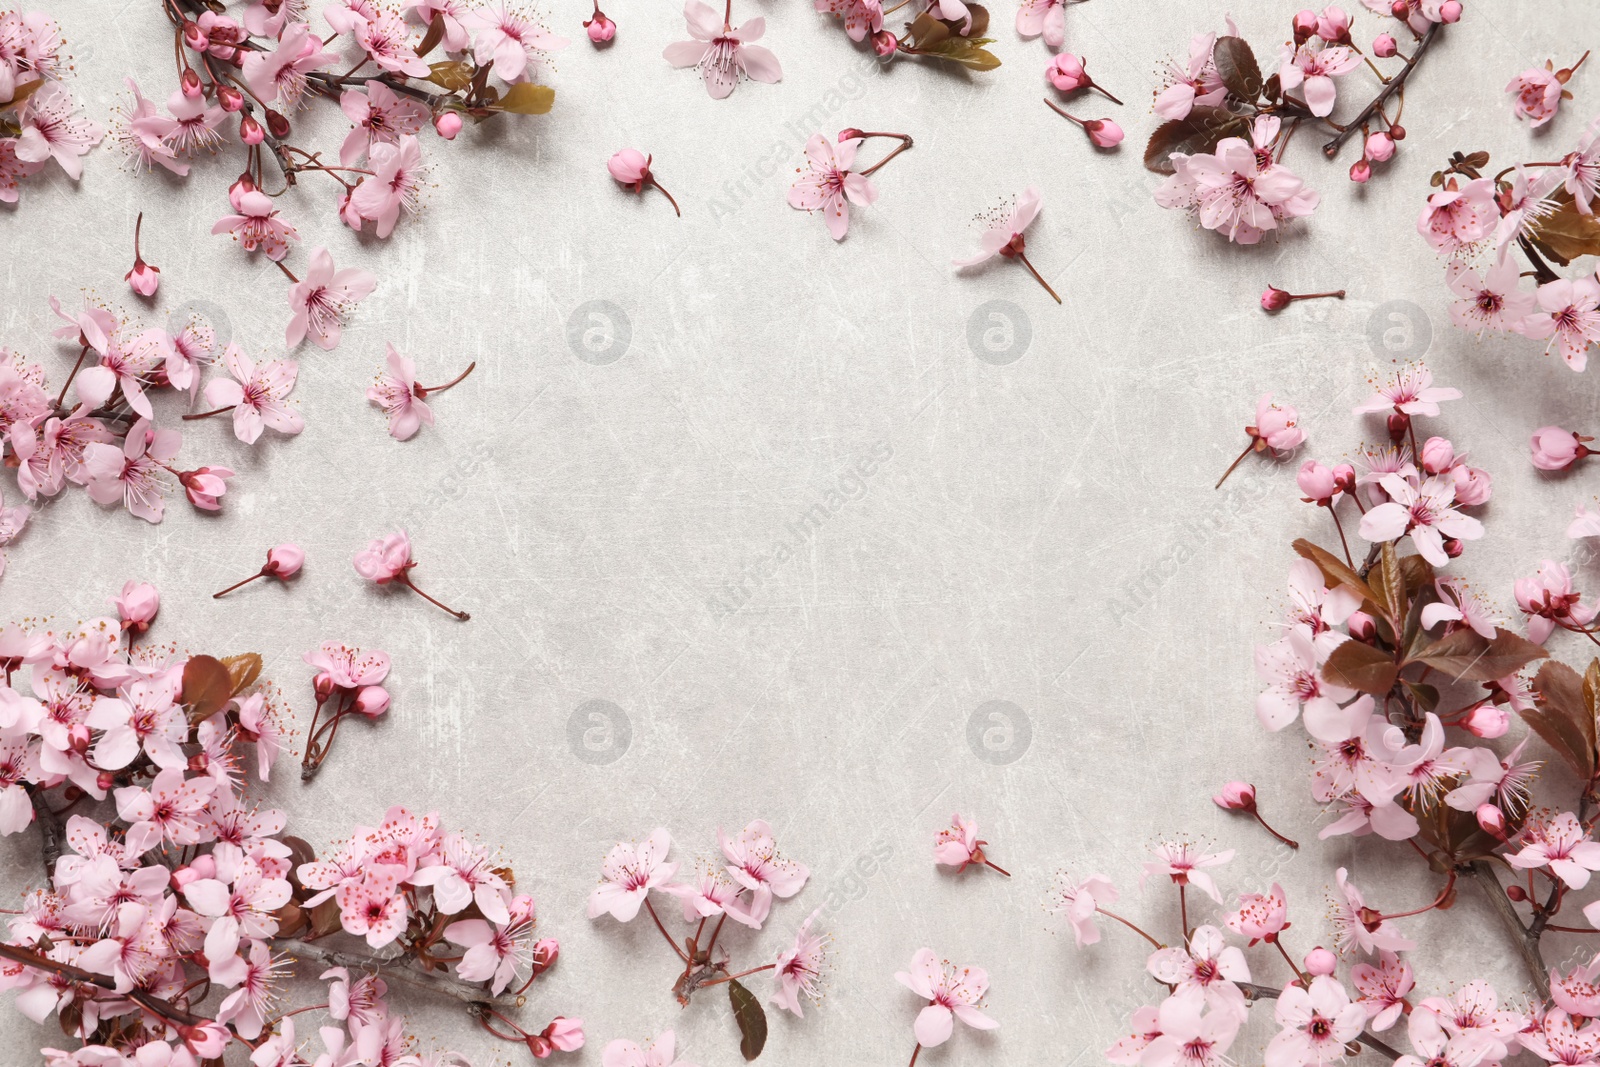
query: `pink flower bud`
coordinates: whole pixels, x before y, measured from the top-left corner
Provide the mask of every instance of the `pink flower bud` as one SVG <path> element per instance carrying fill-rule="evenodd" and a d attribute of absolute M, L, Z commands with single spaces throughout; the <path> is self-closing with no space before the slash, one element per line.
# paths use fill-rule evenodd
<path fill-rule="evenodd" d="M 99 790 L 106 792 L 111 790 L 115 784 L 116 778 L 113 772 L 101 770 L 96 776 L 96 784 Z"/>
<path fill-rule="evenodd" d="M 1339 491 L 1334 471 L 1315 461 L 1308 459 L 1302 465 L 1297 475 L 1297 483 L 1307 502 L 1325 505 L 1331 503 L 1332 499 Z"/>
<path fill-rule="evenodd" d="M 1271 313 L 1280 311 L 1289 306 L 1292 301 L 1291 293 L 1270 285 L 1262 293 L 1260 299 L 1260 305 L 1264 311 Z"/>
<path fill-rule="evenodd" d="M 1332 471 L 1336 486 L 1343 492 L 1351 495 L 1355 492 L 1356 476 L 1353 466 L 1347 462 L 1335 466 Z"/>
<path fill-rule="evenodd" d="M 1487 803 L 1478 807 L 1475 813 L 1478 824 L 1482 830 L 1491 836 L 1503 841 L 1507 838 L 1506 820 L 1501 809 L 1492 804 Z"/>
<path fill-rule="evenodd" d="M 1367 159 L 1363 158 L 1352 165 L 1349 172 L 1350 181 L 1363 185 L 1371 179 L 1371 166 Z"/>
<path fill-rule="evenodd" d="M 1447 0 L 1439 8 L 1440 21 L 1448 24 L 1458 22 L 1463 15 L 1463 5 L 1456 0 Z"/>
<path fill-rule="evenodd" d="M 1509 712 L 1488 701 L 1484 701 L 1475 707 L 1460 722 L 1461 727 L 1475 736 L 1485 739 L 1496 739 L 1503 736 L 1508 732 L 1510 720 Z"/>
<path fill-rule="evenodd" d="M 1304 969 L 1313 976 L 1330 976 L 1334 974 L 1337 968 L 1337 956 L 1332 952 L 1321 946 L 1317 946 L 1307 953 L 1303 962 Z"/>
<path fill-rule="evenodd" d="M 180 88 L 183 95 L 191 100 L 201 97 L 203 90 L 203 83 L 198 73 L 191 68 L 186 68 L 180 78 Z"/>
<path fill-rule="evenodd" d="M 1353 638 L 1364 641 L 1369 640 L 1375 635 L 1376 630 L 1374 618 L 1362 611 L 1355 611 L 1347 620 L 1349 632 Z"/>
<path fill-rule="evenodd" d="M 1329 44 L 1346 44 L 1350 39 L 1349 29 L 1350 19 L 1349 13 L 1336 6 L 1330 6 L 1325 8 L 1317 20 L 1316 34 Z"/>
<path fill-rule="evenodd" d="M 243 93 L 232 85 L 223 84 L 218 86 L 217 93 L 217 101 L 224 111 L 230 113 L 237 113 L 243 106 L 245 100 Z"/>
<path fill-rule="evenodd" d="M 1395 144 L 1391 136 L 1384 132 L 1375 132 L 1368 136 L 1365 143 L 1365 154 L 1368 159 L 1378 162 L 1385 162 L 1392 158 L 1395 151 Z"/>
<path fill-rule="evenodd" d="M 556 963 L 560 954 L 559 943 L 555 938 L 542 938 L 532 946 L 531 964 L 533 970 L 536 974 L 545 972 Z"/>
<path fill-rule="evenodd" d="M 197 508 L 210 511 L 220 510 L 220 498 L 226 493 L 226 481 L 236 473 L 230 468 L 203 466 L 191 471 L 178 472 L 178 478 L 190 503 Z"/>
<path fill-rule="evenodd" d="M 240 124 L 240 139 L 245 145 L 252 146 L 261 144 L 265 138 L 265 130 L 253 116 L 243 114 Z"/>
<path fill-rule="evenodd" d="M 174 891 L 180 891 L 189 884 L 200 879 L 201 875 L 189 866 L 180 866 L 171 872 L 169 881 Z"/>
<path fill-rule="evenodd" d="M 229 1044 L 231 1037 L 230 1032 L 223 1026 L 213 1021 L 206 1021 L 194 1026 L 179 1024 L 175 1027 L 186 1048 L 195 1056 L 203 1060 L 215 1059 L 220 1056 L 224 1048 Z"/>
<path fill-rule="evenodd" d="M 1398 19 L 1406 19 L 1409 14 L 1409 6 L 1406 0 L 1394 0 L 1391 6 L 1391 15 Z"/>
<path fill-rule="evenodd" d="M 1063 92 L 1069 92 L 1091 85 L 1091 79 L 1087 76 L 1082 60 L 1077 56 L 1068 52 L 1062 52 L 1053 57 L 1046 70 L 1046 77 L 1054 87 Z"/>
<path fill-rule="evenodd" d="M 1250 811 L 1254 809 L 1256 801 L 1256 793 L 1253 786 L 1240 780 L 1226 783 L 1220 792 L 1212 798 L 1217 806 L 1226 810 Z"/>
<path fill-rule="evenodd" d="M 1124 138 L 1124 133 L 1120 126 L 1110 119 L 1101 119 L 1084 122 L 1083 127 L 1094 145 L 1101 148 L 1112 148 L 1121 143 Z"/>
<path fill-rule="evenodd" d="M 452 110 L 446 110 L 437 115 L 434 120 L 434 126 L 439 136 L 448 141 L 453 141 L 460 132 L 463 126 L 463 121 L 459 113 Z"/>
<path fill-rule="evenodd" d="M 1579 459 L 1592 453 L 1582 443 L 1591 439 L 1554 426 L 1544 426 L 1535 431 L 1531 439 L 1532 463 L 1540 470 L 1557 471 L 1566 469 Z"/>
<path fill-rule="evenodd" d="M 1454 538 L 1448 538 L 1443 541 L 1443 548 L 1447 557 L 1453 559 L 1458 558 L 1464 550 L 1464 544 L 1461 540 Z"/>
<path fill-rule="evenodd" d="M 1295 15 L 1293 21 L 1293 29 L 1296 42 L 1302 44 L 1317 32 L 1318 20 L 1316 13 L 1306 8 Z"/>
<path fill-rule="evenodd" d="M 229 188 L 228 193 L 230 203 L 235 211 L 242 211 L 242 198 L 245 193 L 255 191 L 257 187 L 249 173 L 242 173 Z"/>
<path fill-rule="evenodd" d="M 301 569 L 305 558 L 303 550 L 293 543 L 284 543 L 269 550 L 264 573 L 283 579 L 293 576 Z"/>
<path fill-rule="evenodd" d="M 557 1016 L 540 1035 L 554 1047 L 561 1051 L 575 1051 L 583 1046 L 585 1040 L 580 1019 L 569 1019 Z"/>
<path fill-rule="evenodd" d="M 281 140 L 290 136 L 292 129 L 287 117 L 273 108 L 265 108 L 265 115 L 268 128 L 274 137 Z"/>
<path fill-rule="evenodd" d="M 842 143 L 851 139 L 859 138 L 863 136 L 863 131 L 857 128 L 851 127 L 840 131 L 837 137 L 837 142 Z"/>
<path fill-rule="evenodd" d="M 315 675 L 313 681 L 314 691 L 319 701 L 326 700 L 334 691 L 337 687 L 333 677 L 329 672 L 323 671 Z"/>
<path fill-rule="evenodd" d="M 377 718 L 389 709 L 390 697 L 386 689 L 380 685 L 367 685 L 357 690 L 352 710 L 370 718 Z"/>
<path fill-rule="evenodd" d="M 1375 37 L 1372 46 L 1372 51 L 1378 58 L 1391 58 L 1397 54 L 1397 44 L 1395 39 L 1392 35 L 1385 33 Z"/>
<path fill-rule="evenodd" d="M 133 267 L 124 277 L 133 291 L 142 296 L 149 297 L 154 295 L 159 285 L 159 269 L 148 264 L 141 258 L 137 258 Z"/>
<path fill-rule="evenodd" d="M 160 601 L 159 591 L 152 585 L 129 580 L 124 586 L 120 595 L 111 599 L 117 611 L 124 630 L 130 630 L 137 634 L 145 633 L 159 611 Z"/>
<path fill-rule="evenodd" d="M 1391 441 L 1398 445 L 1406 439 L 1411 423 L 1410 416 L 1403 412 L 1394 412 L 1387 416 L 1386 425 Z"/>
<path fill-rule="evenodd" d="M 1492 495 L 1492 479 L 1488 472 L 1482 469 L 1461 464 L 1453 469 L 1456 493 L 1456 503 L 1465 506 L 1477 506 L 1488 502 Z"/>
<path fill-rule="evenodd" d="M 873 33 L 872 38 L 872 44 L 875 52 L 881 59 L 892 55 L 898 50 L 899 44 L 898 40 L 893 33 L 887 30 L 880 30 Z"/>
<path fill-rule="evenodd" d="M 607 167 L 609 173 L 618 183 L 634 192 L 640 192 L 650 177 L 650 163 L 654 157 L 648 157 L 634 149 L 624 149 L 615 153 L 608 162 Z"/>
<path fill-rule="evenodd" d="M 591 42 L 597 45 L 611 41 L 616 35 L 616 24 L 602 13 L 596 11 L 595 17 L 583 24 Z"/>
<path fill-rule="evenodd" d="M 215 858 L 209 853 L 197 857 L 188 864 L 189 868 L 201 879 L 211 879 L 216 877 L 217 871 Z"/>
<path fill-rule="evenodd" d="M 1421 450 L 1421 460 L 1423 468 L 1428 474 L 1435 475 L 1441 474 L 1453 467 L 1455 462 L 1455 456 L 1452 443 L 1447 439 L 1436 436 L 1427 439 Z"/>
<path fill-rule="evenodd" d="M 205 31 L 194 20 L 184 19 L 182 28 L 185 44 L 193 50 L 202 50 L 208 47 L 209 39 Z"/>

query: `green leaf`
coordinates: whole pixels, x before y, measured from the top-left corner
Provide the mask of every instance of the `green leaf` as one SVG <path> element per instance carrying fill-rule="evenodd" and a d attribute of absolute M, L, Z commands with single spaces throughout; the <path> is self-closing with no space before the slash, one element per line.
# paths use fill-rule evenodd
<path fill-rule="evenodd" d="M 1170 174 L 1174 171 L 1169 155 L 1176 152 L 1192 154 L 1212 151 L 1223 138 L 1231 136 L 1248 136 L 1249 127 L 1247 120 L 1222 108 L 1210 107 L 1194 107 L 1186 118 L 1165 122 L 1152 133 L 1144 154 L 1144 167 L 1157 173 Z"/>
<path fill-rule="evenodd" d="M 532 115 L 546 114 L 551 110 L 555 97 L 555 91 L 552 87 L 530 83 L 518 83 L 510 87 L 499 100 L 497 106 L 499 110 L 517 114 Z"/>
<path fill-rule="evenodd" d="M 1495 637 L 1491 642 L 1470 629 L 1462 629 L 1447 635 L 1413 656 L 1411 661 L 1424 663 L 1458 681 L 1492 681 L 1515 673 L 1535 660 L 1548 657 L 1548 653 L 1541 647 L 1510 631 L 1497 628 Z"/>
<path fill-rule="evenodd" d="M 1530 728 L 1565 760 L 1582 780 L 1587 781 L 1594 777 L 1596 764 L 1596 722 L 1585 698 L 1585 680 L 1565 664 L 1553 661 L 1542 666 L 1533 681 L 1536 707 L 1519 713 Z"/>
<path fill-rule="evenodd" d="M 450 92 L 458 92 L 470 85 L 477 70 L 472 63 L 465 61 L 443 61 L 430 64 L 430 73 L 426 79 Z"/>
<path fill-rule="evenodd" d="M 1213 60 L 1221 80 L 1231 94 L 1247 102 L 1254 102 L 1262 91 L 1263 81 L 1260 67 L 1250 46 L 1241 38 L 1234 36 L 1223 36 L 1216 39 L 1213 51 Z"/>
<path fill-rule="evenodd" d="M 929 48 L 919 49 L 916 53 L 953 62 L 973 70 L 988 71 L 1001 67 L 1001 60 L 982 46 L 992 43 L 994 39 L 950 37 Z"/>
<path fill-rule="evenodd" d="M 767 1037 L 767 1023 L 765 1013 L 758 999 L 736 980 L 730 980 L 728 984 L 730 1000 L 741 1037 L 740 1051 L 746 1061 L 752 1061 L 762 1053 Z"/>
<path fill-rule="evenodd" d="M 1375 695 L 1385 695 L 1393 686 L 1398 676 L 1398 669 L 1391 655 L 1359 641 L 1348 640 L 1338 646 L 1323 666 L 1322 673 L 1325 680 L 1332 684 Z"/>

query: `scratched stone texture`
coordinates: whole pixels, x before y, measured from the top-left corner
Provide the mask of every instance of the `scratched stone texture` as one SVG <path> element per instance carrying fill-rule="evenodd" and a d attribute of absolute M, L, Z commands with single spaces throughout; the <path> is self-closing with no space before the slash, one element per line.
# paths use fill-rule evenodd
<path fill-rule="evenodd" d="M 1228 893 L 1286 885 L 1297 953 L 1330 936 L 1320 900 L 1338 865 L 1351 865 L 1384 906 L 1420 905 L 1439 884 L 1398 848 L 1345 839 L 1318 846 L 1300 735 L 1266 736 L 1255 723 L 1252 645 L 1272 637 L 1294 536 L 1333 537 L 1322 515 L 1297 502 L 1293 465 L 1252 461 L 1214 492 L 1263 391 L 1300 406 L 1314 455 L 1330 462 L 1382 428 L 1351 416 L 1370 369 L 1425 355 L 1440 380 L 1467 392 L 1437 425 L 1496 477 L 1487 538 L 1469 551 L 1465 573 L 1508 608 L 1512 577 L 1571 550 L 1562 533 L 1572 505 L 1596 492 L 1595 472 L 1550 480 L 1527 463 L 1527 434 L 1545 422 L 1594 428 L 1597 389 L 1521 339 L 1476 341 L 1449 326 L 1442 266 L 1413 230 L 1430 173 L 1450 150 L 1491 149 L 1498 164 L 1565 151 L 1600 104 L 1596 70 L 1573 81 L 1578 100 L 1539 134 L 1512 120 L 1501 86 L 1524 66 L 1573 60 L 1600 27 L 1588 0 L 1473 0 L 1407 92 L 1401 153 L 1364 189 L 1302 134 L 1287 160 L 1324 198 L 1309 222 L 1256 248 L 1232 247 L 1155 204 L 1140 157 L 1161 62 L 1224 20 L 1223 3 L 1085 3 L 1067 11 L 1068 45 L 1128 107 L 1079 98 L 1081 113 L 1114 115 L 1131 133 L 1120 152 L 1100 153 L 1040 103 L 1047 48 L 1013 34 L 1011 3 L 995 11 L 1000 71 L 971 77 L 909 62 L 882 69 L 806 3 L 737 0 L 734 20 L 762 14 L 785 78 L 716 101 L 659 55 L 685 28 L 672 2 L 609 8 L 621 32 L 604 53 L 581 41 L 558 57 L 554 113 L 422 141 L 434 183 L 424 213 L 377 242 L 338 225 L 332 184 L 311 175 L 279 202 L 306 240 L 380 277 L 334 352 L 299 350 L 303 435 L 241 447 L 220 421 L 185 425 L 184 459 L 237 468 L 222 515 L 198 515 L 178 500 L 155 527 L 64 492 L 10 549 L 2 615 L 95 615 L 128 577 L 156 582 L 164 597 L 155 637 L 189 650 L 261 653 L 303 728 L 313 706 L 302 652 L 329 638 L 390 651 L 394 709 L 376 725 L 349 724 L 319 778 L 302 787 L 290 757 L 261 798 L 289 810 L 292 830 L 320 846 L 399 801 L 501 844 L 563 957 L 532 993 L 526 1019 L 581 1015 L 592 1043 L 571 1062 L 597 1064 L 604 1041 L 677 1028 L 681 1054 L 703 1067 L 739 1063 L 727 1003 L 712 990 L 682 1012 L 669 994 L 674 962 L 648 923 L 589 922 L 582 905 L 611 843 L 669 826 L 686 869 L 713 856 L 716 830 L 764 816 L 813 879 L 761 933 L 729 936 L 736 966 L 763 963 L 814 907 L 835 941 L 827 1001 L 801 1021 L 774 1013 L 765 1064 L 904 1063 L 918 1003 L 891 978 L 920 946 L 989 969 L 996 1033 L 962 1032 L 923 1063 L 1096 1063 L 1132 1008 L 1157 996 L 1131 934 L 1079 953 L 1042 910 L 1054 870 L 1104 871 L 1124 889 L 1124 912 L 1174 937 L 1171 889 L 1136 885 L 1137 861 L 1157 836 L 1185 831 L 1239 851 L 1219 879 Z M 287 284 L 271 265 L 208 233 L 241 160 L 228 153 L 182 181 L 125 173 L 109 143 L 88 157 L 84 180 L 35 179 L 0 217 L 5 292 L 0 337 L 63 376 L 74 353 L 52 341 L 46 297 L 91 289 L 155 323 L 200 310 L 250 351 L 281 354 Z M 61 21 L 77 59 L 72 90 L 104 122 L 130 74 L 158 101 L 173 87 L 170 34 L 154 0 L 34 0 Z M 877 175 L 881 198 L 839 244 L 783 198 L 806 136 L 847 126 L 910 132 L 917 146 Z M 1453 912 L 1413 920 L 1424 992 L 1482 973 L 1520 989 L 1520 977 L 1474 888 Z M 971 216 L 1031 184 L 1044 195 L 1027 251 L 1066 300 L 1059 308 L 1013 263 L 955 274 L 948 263 L 976 240 Z M 363 396 L 388 341 L 416 357 L 424 383 L 479 369 L 435 404 L 438 426 L 397 444 Z M 359 581 L 349 562 L 368 537 L 409 529 L 424 587 L 474 615 L 468 624 Z M 931 837 L 954 809 L 975 815 L 1012 878 L 934 869 Z M 447 1008 L 399 994 L 421 1035 L 486 1062 L 522 1061 Z M 1232 776 L 1255 781 L 1267 812 L 1308 847 L 1293 855 L 1208 800 Z M 685 211 L 619 191 L 603 165 L 625 145 L 645 150 Z M 286 539 L 308 550 L 302 577 L 209 599 Z M 1294 4 L 1238 0 L 1231 11 L 1258 51 L 1286 35 Z M 144 305 L 122 287 L 138 210 L 161 293 Z M 39 882 L 33 831 L 0 843 L 8 892 Z M 1262 315 L 1255 300 L 1267 282 L 1298 291 L 1348 287 L 1351 296 Z M 8 1007 L 0 1018 L 6 1064 L 31 1062 L 38 1031 Z M 335 146 L 348 124 L 319 105 L 301 141 Z M 1271 1020 L 1258 1018 L 1233 1051 L 1257 1063 Z M 551 23 L 577 36 L 584 0 L 560 0 Z M 1358 9 L 1356 40 L 1369 41 L 1381 20 Z M 1283 981 L 1283 965 L 1256 955 L 1264 981 Z M 1600 582 L 1600 563 L 1580 560 L 1580 583 Z"/>

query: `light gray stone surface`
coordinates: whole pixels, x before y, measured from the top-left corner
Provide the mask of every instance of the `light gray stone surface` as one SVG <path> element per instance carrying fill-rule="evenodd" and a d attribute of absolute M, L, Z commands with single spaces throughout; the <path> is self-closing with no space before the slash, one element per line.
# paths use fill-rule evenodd
<path fill-rule="evenodd" d="M 377 243 L 338 226 L 331 185 L 310 177 L 281 203 L 307 240 L 381 278 L 335 352 L 299 351 L 304 435 L 240 447 L 220 422 L 186 425 L 185 458 L 238 468 L 222 516 L 197 516 L 179 501 L 155 528 L 65 492 L 10 549 L 3 615 L 92 615 L 131 576 L 156 582 L 165 600 L 156 636 L 186 649 L 260 652 L 304 725 L 312 707 L 302 652 L 331 637 L 391 652 L 394 710 L 371 729 L 352 724 L 311 787 L 287 770 L 265 795 L 319 846 L 400 801 L 502 844 L 564 953 L 528 1011 L 583 1016 L 593 1065 L 605 1040 L 678 1028 L 681 1053 L 703 1067 L 738 1063 L 727 1007 L 714 994 L 681 1012 L 669 994 L 674 962 L 647 923 L 588 922 L 582 904 L 610 844 L 668 825 L 686 864 L 715 851 L 715 828 L 765 816 L 814 879 L 762 934 L 729 937 L 736 961 L 773 952 L 812 908 L 825 905 L 835 964 L 827 1001 L 803 1021 L 774 1017 L 766 1064 L 904 1063 L 917 1004 L 891 977 L 921 945 L 990 970 L 996 1034 L 960 1033 L 927 1064 L 1096 1062 L 1131 1008 L 1153 996 L 1139 943 L 1117 930 L 1087 953 L 1048 933 L 1043 907 L 1053 869 L 1103 870 L 1125 889 L 1124 909 L 1172 934 L 1170 891 L 1137 892 L 1136 865 L 1156 836 L 1186 830 L 1240 851 L 1219 878 L 1229 893 L 1284 882 L 1294 906 L 1296 952 L 1328 936 L 1318 900 L 1336 865 L 1354 864 L 1384 906 L 1420 905 L 1437 886 L 1399 847 L 1342 840 L 1321 848 L 1299 738 L 1264 736 L 1253 718 L 1252 644 L 1270 638 L 1295 535 L 1332 536 L 1294 490 L 1293 465 L 1249 461 L 1220 493 L 1210 485 L 1239 449 L 1257 395 L 1270 389 L 1302 409 L 1313 455 L 1330 461 L 1381 430 L 1349 415 L 1370 366 L 1424 353 L 1441 381 L 1467 391 L 1440 425 L 1495 476 L 1495 497 L 1464 572 L 1508 608 L 1512 577 L 1570 549 L 1562 534 L 1572 504 L 1595 493 L 1594 471 L 1548 480 L 1528 465 L 1526 435 L 1548 421 L 1595 428 L 1595 376 L 1575 376 L 1524 340 L 1476 342 L 1449 326 L 1442 267 L 1412 227 L 1431 173 L 1450 150 L 1488 148 L 1504 163 L 1565 150 L 1600 102 L 1593 69 L 1574 80 L 1578 100 L 1540 135 L 1513 121 L 1500 87 L 1524 66 L 1574 60 L 1600 24 L 1586 0 L 1475 0 L 1406 94 L 1407 142 L 1383 175 L 1358 189 L 1303 136 L 1288 160 L 1324 197 L 1309 223 L 1253 249 L 1232 247 L 1155 204 L 1140 158 L 1159 63 L 1223 21 L 1223 4 L 1073 5 L 1067 42 L 1129 107 L 1077 106 L 1122 122 L 1130 143 L 1105 155 L 1040 104 L 1047 48 L 1015 37 L 1009 3 L 995 12 L 1001 70 L 973 78 L 909 62 L 881 71 L 808 4 L 737 0 L 735 20 L 763 14 L 786 77 L 711 102 L 692 73 L 669 70 L 659 50 L 685 33 L 673 3 L 609 9 L 621 32 L 605 53 L 580 41 L 558 59 L 554 113 L 424 142 L 435 184 L 425 213 Z M 208 232 L 240 161 L 230 154 L 181 181 L 123 173 L 109 144 L 90 155 L 82 184 L 36 179 L 0 218 L 5 293 L 0 339 L 66 372 L 45 299 L 90 287 L 155 321 L 198 307 L 251 351 L 280 352 L 287 286 L 276 270 Z M 62 21 L 78 61 L 72 89 L 104 120 L 130 73 L 158 100 L 171 89 L 170 37 L 154 0 L 35 0 Z M 881 199 L 838 245 L 783 197 L 805 136 L 850 125 L 912 133 L 917 146 L 878 175 Z M 1454 912 L 1420 919 L 1419 985 L 1430 993 L 1477 973 L 1518 980 L 1471 889 Z M 948 261 L 975 240 L 969 217 L 1032 183 L 1045 197 L 1028 253 L 1067 300 L 1057 308 L 1014 263 L 955 275 Z M 439 425 L 400 445 L 362 396 L 388 341 L 417 357 L 424 382 L 479 370 L 435 405 Z M 474 615 L 466 624 L 360 582 L 348 561 L 368 538 L 402 526 L 412 532 L 424 587 Z M 1013 879 L 934 870 L 931 835 L 953 809 L 973 814 Z M 1256 781 L 1266 810 L 1309 847 L 1292 856 L 1208 799 L 1233 776 Z M 618 191 L 603 166 L 624 145 L 646 150 L 686 213 Z M 285 539 L 309 552 L 302 578 L 210 600 Z M 423 1036 L 456 1044 L 482 1064 L 518 1052 L 475 1035 L 456 1014 L 412 1002 Z M 625 352 L 608 364 L 568 342 L 597 300 L 630 325 Z M 137 210 L 163 289 L 144 309 L 122 287 Z M 1259 50 L 1286 34 L 1294 4 L 1241 0 L 1232 11 Z M 1351 297 L 1263 316 L 1255 299 L 1267 282 L 1296 290 L 1348 287 Z M 989 301 L 1006 301 L 1025 351 L 983 350 Z M 8 891 L 37 879 L 32 834 L 2 842 Z M 27 1062 L 34 1030 L 8 1008 L 0 1017 L 6 1062 Z M 787 561 L 766 562 L 810 508 L 838 504 Z M 599 762 L 592 701 L 619 708 L 616 759 Z M 983 731 L 993 700 L 1015 706 L 1013 748 Z M 588 8 L 562 0 L 552 24 L 576 36 Z M 1252 1063 L 1269 1030 L 1258 1022 L 1234 1050 Z M 324 108 L 320 144 L 335 145 L 346 124 Z M 729 614 L 713 606 L 743 583 L 748 601 Z M 1388 328 L 1410 330 L 1411 347 L 1383 348 Z M 1360 11 L 1356 38 L 1369 41 L 1381 20 Z M 1440 935 L 1460 921 L 1485 935 Z"/>

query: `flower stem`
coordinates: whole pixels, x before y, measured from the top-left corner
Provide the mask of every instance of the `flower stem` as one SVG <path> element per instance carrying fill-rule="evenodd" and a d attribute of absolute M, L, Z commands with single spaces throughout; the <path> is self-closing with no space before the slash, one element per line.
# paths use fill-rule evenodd
<path fill-rule="evenodd" d="M 82 366 L 84 360 L 89 349 L 89 345 L 84 344 L 81 349 L 75 365 L 65 382 L 55 402 L 55 407 L 60 408 L 64 402 L 65 395 Z"/>
<path fill-rule="evenodd" d="M 1328 510 L 1335 524 L 1340 537 L 1347 563 L 1354 570 L 1353 558 L 1350 552 L 1345 533 L 1342 528 L 1342 524 L 1333 505 L 1330 503 Z"/>
<path fill-rule="evenodd" d="M 1010 873 L 996 864 L 985 858 L 984 865 L 1009 878 L 1010 877 Z"/>
<path fill-rule="evenodd" d="M 140 247 L 140 237 L 142 229 L 142 222 L 143 214 L 141 210 L 136 219 L 135 238 L 135 258 L 136 262 L 141 260 Z"/>
<path fill-rule="evenodd" d="M 1025 253 L 1019 251 L 1015 255 L 1039 283 L 1055 300 L 1059 304 L 1063 303 L 1061 298 L 1039 273 L 1027 258 Z"/>
<path fill-rule="evenodd" d="M 913 1054 L 909 1062 L 908 1067 L 914 1067 L 920 1054 L 922 1046 L 920 1043 L 914 1048 Z"/>
<path fill-rule="evenodd" d="M 274 263 L 287 278 L 293 283 L 298 284 L 300 280 L 280 261 L 274 261 Z"/>
<path fill-rule="evenodd" d="M 476 365 L 475 360 L 466 369 L 453 379 L 439 386 L 433 387 L 419 387 L 420 394 L 424 396 L 445 391 L 459 383 L 472 373 Z"/>
<path fill-rule="evenodd" d="M 1123 101 L 1110 93 L 1097 83 L 1091 80 L 1088 87 L 1098 92 L 1114 103 L 1119 105 L 1123 105 Z"/>
<path fill-rule="evenodd" d="M 1215 485 L 1213 489 L 1220 489 L 1220 487 L 1239 465 L 1255 448 L 1255 440 L 1254 437 L 1245 449 L 1227 469 Z"/>
<path fill-rule="evenodd" d="M 647 895 L 644 903 L 645 907 L 661 934 L 681 960 L 688 962 L 688 957 L 666 930 Z"/>
<path fill-rule="evenodd" d="M 1152 945 L 1158 949 L 1165 947 L 1150 934 L 1127 919 L 1119 915 L 1097 906 L 1095 912 L 1120 923 L 1139 935 Z"/>
<path fill-rule="evenodd" d="M 1288 838 L 1277 831 L 1265 821 L 1258 810 L 1253 810 L 1252 813 L 1258 823 L 1265 829 L 1275 838 L 1289 847 L 1297 850 L 1299 846 L 1297 842 Z"/>
<path fill-rule="evenodd" d="M 1389 79 L 1371 102 L 1352 120 L 1341 128 L 1322 148 L 1325 157 L 1333 158 L 1345 142 L 1368 122 L 1372 115 L 1382 108 L 1390 96 L 1402 89 L 1406 80 L 1439 33 L 1442 23 L 1431 23 L 1419 42 L 1414 52 L 1400 71 Z"/>
<path fill-rule="evenodd" d="M 230 592 L 237 589 L 266 575 L 267 571 L 263 570 L 218 592 L 213 595 L 213 599 L 218 599 Z"/>
<path fill-rule="evenodd" d="M 470 614 L 452 609 L 417 587 L 407 574 L 401 574 L 396 580 L 442 610 L 462 621 L 467 621 L 471 618 Z"/>
<path fill-rule="evenodd" d="M 205 412 L 188 414 L 182 416 L 182 421 L 189 421 L 207 418 L 226 413 L 233 410 L 238 405 L 232 405 Z"/>
<path fill-rule="evenodd" d="M 673 207 L 677 216 L 681 218 L 681 210 L 676 200 L 652 175 L 649 179 L 650 185 L 660 191 L 666 196 Z"/>
<path fill-rule="evenodd" d="M 900 139 L 901 143 L 880 161 L 863 171 L 859 172 L 862 177 L 869 177 L 898 155 L 914 146 L 912 138 L 908 135 L 881 133 L 863 133 L 861 137 L 892 137 Z"/>
<path fill-rule="evenodd" d="M 699 983 L 700 987 L 709 986 L 729 982 L 745 976 L 763 971 L 774 969 L 777 965 L 774 963 L 752 968 L 738 973 Z"/>

